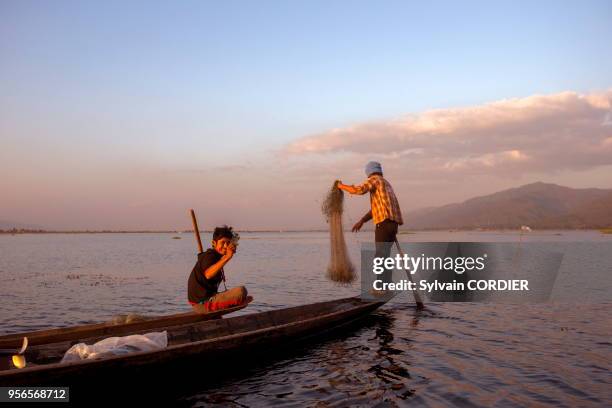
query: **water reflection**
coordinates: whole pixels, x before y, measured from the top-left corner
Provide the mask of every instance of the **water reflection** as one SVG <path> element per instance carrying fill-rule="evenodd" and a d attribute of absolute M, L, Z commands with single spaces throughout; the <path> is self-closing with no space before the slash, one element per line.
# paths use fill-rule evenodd
<path fill-rule="evenodd" d="M 393 327 L 395 322 L 392 314 L 386 310 L 380 313 L 388 314 L 390 318 L 383 322 L 376 328 L 374 340 L 378 340 L 379 347 L 376 351 L 379 363 L 372 366 L 368 371 L 374 374 L 380 381 L 388 386 L 387 389 L 393 392 L 397 398 L 405 399 L 413 394 L 414 390 L 410 389 L 407 380 L 411 378 L 410 372 L 408 370 L 408 364 L 404 363 L 400 360 L 394 359 L 394 356 L 404 354 L 403 350 L 393 347 L 394 341 Z M 418 319 L 416 316 L 412 321 L 412 327 L 418 326 Z M 405 356 L 403 360 L 409 360 L 409 356 Z"/>
<path fill-rule="evenodd" d="M 205 406 L 220 402 L 236 406 L 252 406 L 289 403 L 298 401 L 302 403 L 324 401 L 331 403 L 345 400 L 350 401 L 370 398 L 382 391 L 379 387 L 372 384 L 370 372 L 363 367 L 356 371 L 354 364 L 361 361 L 366 362 L 372 359 L 366 357 L 373 351 L 378 334 L 383 327 L 392 327 L 392 314 L 381 311 L 366 317 L 351 325 L 311 341 L 304 342 L 292 347 L 279 349 L 242 361 L 245 369 L 238 376 L 226 371 L 224 378 L 217 376 L 216 381 L 198 389 L 193 389 L 181 399 L 182 404 L 197 406 Z"/>

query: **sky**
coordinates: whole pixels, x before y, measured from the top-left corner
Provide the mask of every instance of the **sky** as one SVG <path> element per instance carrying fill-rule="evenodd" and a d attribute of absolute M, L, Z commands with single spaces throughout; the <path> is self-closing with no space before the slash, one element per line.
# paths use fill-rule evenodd
<path fill-rule="evenodd" d="M 321 200 L 335 178 L 349 184 L 363 182 L 365 162 L 379 159 L 405 211 L 450 203 L 541 180 L 573 187 L 612 188 L 612 1 L 470 2 L 346 1 L 225 1 L 129 2 L 59 1 L 49 2 L 0 0 L 0 220 L 38 225 L 51 229 L 179 229 L 191 226 L 186 209 L 195 208 L 203 229 L 227 222 L 241 229 L 312 229 L 325 226 L 320 210 Z M 347 198 L 346 222 L 355 222 L 369 207 L 367 196 Z"/>

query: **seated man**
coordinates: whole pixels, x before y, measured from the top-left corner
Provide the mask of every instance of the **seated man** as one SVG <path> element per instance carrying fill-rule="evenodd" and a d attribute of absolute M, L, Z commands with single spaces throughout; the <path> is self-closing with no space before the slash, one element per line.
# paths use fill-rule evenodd
<path fill-rule="evenodd" d="M 247 299 L 247 290 L 243 285 L 219 293 L 218 288 L 221 281 L 225 279 L 223 267 L 231 260 L 236 250 L 236 242 L 239 238 L 238 234 L 233 231 L 232 227 L 224 226 L 215 228 L 212 241 L 212 247 L 197 255 L 198 259 L 190 275 L 188 282 L 188 300 L 196 313 L 205 313 L 217 310 L 228 308 L 242 304 Z"/>

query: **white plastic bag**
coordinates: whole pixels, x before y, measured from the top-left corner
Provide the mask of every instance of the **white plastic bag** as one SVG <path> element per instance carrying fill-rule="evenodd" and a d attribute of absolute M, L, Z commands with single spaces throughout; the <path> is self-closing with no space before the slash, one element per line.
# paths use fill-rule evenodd
<path fill-rule="evenodd" d="M 85 359 L 92 359 L 123 355 L 135 352 L 146 351 L 151 351 L 166 348 L 168 343 L 167 335 L 167 331 L 161 332 L 154 332 L 141 335 L 133 335 L 121 337 L 113 337 L 102 340 L 91 345 L 80 343 L 73 345 L 65 354 L 61 362 L 66 362 L 77 361 Z"/>

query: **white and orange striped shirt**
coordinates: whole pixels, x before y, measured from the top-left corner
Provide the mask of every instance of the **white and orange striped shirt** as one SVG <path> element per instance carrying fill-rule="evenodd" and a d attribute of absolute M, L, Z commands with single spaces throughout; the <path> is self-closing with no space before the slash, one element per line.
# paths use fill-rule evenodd
<path fill-rule="evenodd" d="M 363 184 L 354 186 L 357 190 L 356 194 L 362 195 L 370 191 L 370 197 L 373 222 L 378 224 L 386 219 L 394 221 L 401 225 L 403 224 L 403 220 L 399 204 L 396 196 L 390 183 L 380 175 L 372 174 Z"/>

